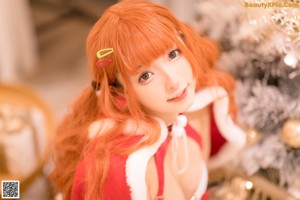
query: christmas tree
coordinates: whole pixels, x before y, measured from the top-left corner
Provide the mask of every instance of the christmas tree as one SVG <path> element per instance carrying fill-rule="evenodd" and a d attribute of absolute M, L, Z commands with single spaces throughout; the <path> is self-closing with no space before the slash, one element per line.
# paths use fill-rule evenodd
<path fill-rule="evenodd" d="M 239 123 L 247 130 L 248 144 L 241 153 L 240 160 L 241 166 L 248 176 L 259 174 L 280 187 L 296 198 L 300 198 L 300 5 L 299 0 L 280 1 L 256 0 L 243 1 L 237 0 L 201 0 L 197 5 L 199 16 L 196 27 L 202 34 L 206 34 L 213 39 L 219 42 L 222 50 L 218 64 L 219 68 L 232 74 L 237 79 L 236 98 L 239 109 Z"/>

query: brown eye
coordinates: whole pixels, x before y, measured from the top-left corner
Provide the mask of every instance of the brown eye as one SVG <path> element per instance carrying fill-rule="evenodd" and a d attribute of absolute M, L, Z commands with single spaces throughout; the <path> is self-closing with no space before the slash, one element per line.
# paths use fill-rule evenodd
<path fill-rule="evenodd" d="M 149 73 L 144 73 L 141 77 L 141 79 L 146 80 L 149 78 Z"/>
<path fill-rule="evenodd" d="M 139 78 L 139 82 L 142 83 L 146 82 L 153 74 L 152 72 L 144 72 L 144 74 L 143 72 Z"/>
<path fill-rule="evenodd" d="M 174 49 L 176 50 L 172 50 L 168 55 L 169 58 L 173 60 L 174 59 L 178 57 L 179 55 L 180 57 L 180 50 L 178 49 Z"/>

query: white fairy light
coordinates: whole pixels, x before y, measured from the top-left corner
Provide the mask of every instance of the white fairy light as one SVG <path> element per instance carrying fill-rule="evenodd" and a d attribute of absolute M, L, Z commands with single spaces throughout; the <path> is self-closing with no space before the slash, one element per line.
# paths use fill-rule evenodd
<path fill-rule="evenodd" d="M 289 66 L 295 68 L 297 64 L 297 60 L 296 56 L 292 53 L 288 53 L 284 58 L 284 63 Z"/>
<path fill-rule="evenodd" d="M 245 187 L 247 190 L 251 190 L 253 187 L 253 183 L 250 181 L 246 181 L 245 186 Z"/>
<path fill-rule="evenodd" d="M 256 25 L 257 23 L 257 21 L 253 19 L 249 21 L 249 24 L 252 25 Z"/>

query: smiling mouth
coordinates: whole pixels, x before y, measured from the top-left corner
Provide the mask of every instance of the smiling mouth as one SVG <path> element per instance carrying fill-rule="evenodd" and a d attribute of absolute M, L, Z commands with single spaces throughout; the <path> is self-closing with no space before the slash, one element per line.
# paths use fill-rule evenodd
<path fill-rule="evenodd" d="M 176 102 L 180 101 L 186 97 L 187 93 L 187 88 L 185 88 L 185 89 L 173 98 L 166 100 L 169 102 Z"/>

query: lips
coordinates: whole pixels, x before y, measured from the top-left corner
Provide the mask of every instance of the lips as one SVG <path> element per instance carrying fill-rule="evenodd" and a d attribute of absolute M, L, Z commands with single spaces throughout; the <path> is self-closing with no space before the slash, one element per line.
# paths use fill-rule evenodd
<path fill-rule="evenodd" d="M 185 88 L 182 92 L 178 93 L 175 97 L 167 100 L 169 102 L 176 102 L 180 101 L 184 98 L 186 97 L 187 93 L 187 88 Z"/>

